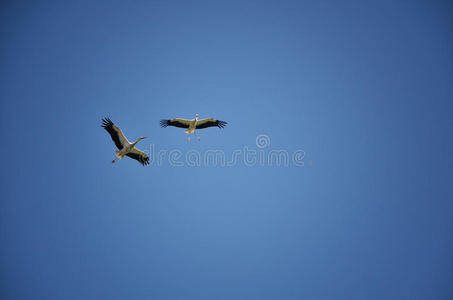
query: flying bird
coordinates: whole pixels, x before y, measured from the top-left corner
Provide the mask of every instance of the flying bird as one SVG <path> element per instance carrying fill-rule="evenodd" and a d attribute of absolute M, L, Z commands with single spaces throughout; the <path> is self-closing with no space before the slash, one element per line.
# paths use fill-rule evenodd
<path fill-rule="evenodd" d="M 216 127 L 223 128 L 226 126 L 227 122 L 210 118 L 202 119 L 198 120 L 198 114 L 196 114 L 194 119 L 191 120 L 176 118 L 170 120 L 164 119 L 160 121 L 160 125 L 163 129 L 168 126 L 172 126 L 182 128 L 186 128 L 188 129 L 184 132 L 189 135 L 188 137 L 188 142 L 190 142 L 190 134 L 193 133 L 198 139 L 199 142 L 201 138 L 196 136 L 196 130 L 211 127 Z"/>
<path fill-rule="evenodd" d="M 140 137 L 133 143 L 129 142 L 129 141 L 124 135 L 120 128 L 115 125 L 109 118 L 104 118 L 106 119 L 102 119 L 102 126 L 110 135 L 116 146 L 119 150 L 115 152 L 116 158 L 111 162 L 114 163 L 119 159 L 122 159 L 125 155 L 140 162 L 143 166 L 149 164 L 149 157 L 142 151 L 134 147 L 141 140 L 147 137 Z"/>

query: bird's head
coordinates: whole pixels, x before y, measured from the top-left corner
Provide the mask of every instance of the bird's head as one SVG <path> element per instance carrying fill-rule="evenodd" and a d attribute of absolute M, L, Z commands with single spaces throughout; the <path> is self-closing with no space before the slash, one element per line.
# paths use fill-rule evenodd
<path fill-rule="evenodd" d="M 198 119 L 198 114 L 196 114 L 195 117 L 195 119 Z"/>
<path fill-rule="evenodd" d="M 146 136 L 141 136 L 143 137 L 139 137 L 139 141 L 140 140 L 147 138 Z"/>

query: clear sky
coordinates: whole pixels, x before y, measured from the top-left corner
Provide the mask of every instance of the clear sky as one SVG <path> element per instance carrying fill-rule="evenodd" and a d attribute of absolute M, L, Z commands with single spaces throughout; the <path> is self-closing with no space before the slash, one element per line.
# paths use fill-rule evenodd
<path fill-rule="evenodd" d="M 0 51 L 1 146 L 0 259 L 0 299 L 197 299 L 453 299 L 453 194 L 452 190 L 453 6 L 447 1 L 328 1 L 91 1 L 9 1 L 0 5 L 1 46 Z M 304 151 L 303 166 L 248 165 L 240 161 L 231 166 L 175 166 L 167 162 L 143 167 L 129 158 L 111 165 L 115 148 L 109 136 L 100 126 L 102 117 L 110 117 L 132 141 L 143 135 L 149 137 L 138 144 L 142 150 L 195 151 L 220 150 L 229 155 L 237 149 L 258 149 L 254 138 L 263 133 L 272 141 L 264 150 Z M 211 128 L 198 132 L 203 140 L 187 142 L 183 129 L 158 127 L 160 118 L 193 118 L 196 113 L 229 122 L 225 129 Z"/>

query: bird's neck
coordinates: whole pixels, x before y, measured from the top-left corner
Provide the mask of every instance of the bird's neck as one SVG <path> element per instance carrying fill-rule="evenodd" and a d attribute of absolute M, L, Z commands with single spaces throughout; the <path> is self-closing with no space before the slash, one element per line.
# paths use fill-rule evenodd
<path fill-rule="evenodd" d="M 132 146 L 134 146 L 142 139 L 138 138 L 133 144 L 132 142 Z"/>

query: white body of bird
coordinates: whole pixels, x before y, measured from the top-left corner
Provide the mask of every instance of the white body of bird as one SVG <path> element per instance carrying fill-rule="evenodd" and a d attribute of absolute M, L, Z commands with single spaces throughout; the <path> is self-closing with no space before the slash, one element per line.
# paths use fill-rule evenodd
<path fill-rule="evenodd" d="M 194 119 L 190 120 L 189 127 L 185 132 L 187 134 L 195 133 L 193 134 L 195 134 L 196 127 L 198 120 L 198 114 L 196 114 Z"/>
<path fill-rule="evenodd" d="M 134 150 L 138 150 L 135 147 L 135 146 L 138 142 L 147 137 L 139 137 L 136 142 L 132 143 L 128 142 L 128 145 L 127 145 L 120 150 L 117 150 L 115 153 L 117 158 L 121 159 L 129 153 L 134 152 Z"/>

